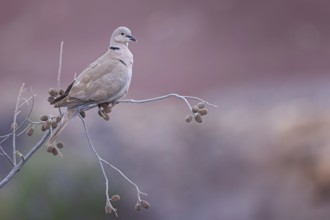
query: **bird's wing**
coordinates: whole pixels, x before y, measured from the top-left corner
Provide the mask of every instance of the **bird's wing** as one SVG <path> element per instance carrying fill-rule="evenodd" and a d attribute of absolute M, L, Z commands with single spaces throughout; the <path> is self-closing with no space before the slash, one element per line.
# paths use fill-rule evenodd
<path fill-rule="evenodd" d="M 57 101 L 55 99 L 53 104 L 57 107 L 73 107 L 82 105 L 87 104 L 98 103 L 106 101 L 110 102 L 115 100 L 119 98 L 124 95 L 123 88 L 125 88 L 129 80 L 129 71 L 131 71 L 123 61 L 119 59 L 114 57 L 111 52 L 107 52 L 97 60 L 88 66 L 75 80 L 67 89 L 65 97 L 59 97 Z"/>

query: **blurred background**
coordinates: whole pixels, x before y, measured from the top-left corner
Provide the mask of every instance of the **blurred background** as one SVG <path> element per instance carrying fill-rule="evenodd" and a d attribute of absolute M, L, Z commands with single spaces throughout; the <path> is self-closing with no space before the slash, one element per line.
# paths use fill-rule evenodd
<path fill-rule="evenodd" d="M 136 195 L 135 189 L 115 171 L 107 168 L 110 184 L 110 194 L 120 194 L 121 200 L 113 205 L 119 209 L 119 218 L 104 214 L 105 183 L 97 160 L 90 150 L 80 120 L 73 120 L 61 137 L 65 145 L 62 158 L 51 156 L 43 147 L 0 192 L 0 219 L 134 219 L 283 220 L 291 219 L 314 220 L 330 218 L 330 86 L 330 32 L 329 25 L 330 3 L 324 0 L 207 0 L 203 1 L 191 0 L 91 1 L 65 0 L 23 1 L 0 1 L 0 89 L 1 95 L 0 134 L 8 134 L 14 111 L 16 97 L 22 83 L 29 89 L 38 94 L 31 118 L 38 121 L 40 115 L 58 113 L 46 102 L 48 89 L 56 86 L 60 42 L 64 40 L 62 86 L 66 87 L 83 69 L 107 50 L 111 33 L 119 25 L 128 26 L 139 42 L 129 45 L 135 59 L 133 78 L 127 98 L 144 99 L 173 92 L 200 97 L 220 106 L 210 109 L 202 124 L 184 122 L 184 118 L 189 112 L 184 103 L 175 98 L 147 104 L 122 104 L 113 109 L 109 123 L 98 117 L 95 109 L 87 113 L 87 122 L 95 147 L 103 157 L 119 168 L 149 195 L 144 198 L 152 204 L 149 210 L 135 211 Z M 21 152 L 26 153 L 42 135 L 38 130 L 33 137 L 19 136 L 18 143 Z M 4 177 L 11 169 L 5 158 L 0 158 L 0 178 Z M 8 141 L 1 145 L 10 153 L 12 143 Z"/>

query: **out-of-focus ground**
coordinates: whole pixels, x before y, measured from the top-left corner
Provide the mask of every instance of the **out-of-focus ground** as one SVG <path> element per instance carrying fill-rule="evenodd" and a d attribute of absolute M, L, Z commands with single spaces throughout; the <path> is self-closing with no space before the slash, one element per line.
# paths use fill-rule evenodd
<path fill-rule="evenodd" d="M 129 46 L 135 57 L 133 82 L 127 97 L 139 99 L 153 97 L 173 92 L 201 97 L 220 106 L 210 109 L 202 124 L 186 124 L 183 117 L 189 113 L 182 101 L 172 99 L 146 104 L 122 104 L 113 109 L 109 123 L 102 120 L 94 110 L 87 113 L 87 121 L 94 144 L 102 156 L 119 168 L 140 186 L 141 190 L 148 193 L 147 200 L 151 202 L 151 209 L 134 212 L 136 194 L 133 187 L 114 171 L 109 168 L 110 192 L 121 194 L 122 200 L 114 205 L 119 209 L 119 219 L 164 219 L 281 220 L 317 220 L 330 218 L 330 88 L 330 31 L 329 27 L 330 2 L 319 0 L 263 1 L 259 0 L 153 1 L 53 1 L 0 1 L 0 89 L 1 95 L 0 134 L 9 132 L 17 94 L 22 81 L 37 94 L 32 119 L 37 120 L 40 114 L 57 112 L 46 103 L 48 88 L 55 87 L 60 41 L 64 40 L 62 84 L 67 86 L 74 76 L 105 51 L 112 31 L 119 25 L 128 26 L 139 41 Z M 0 219 L 115 219 L 104 214 L 104 181 L 96 159 L 89 148 L 81 123 L 76 119 L 68 127 L 61 137 L 65 144 L 62 158 L 54 157 L 41 149 L 0 193 Z M 22 135 L 18 141 L 19 148 L 24 154 L 38 139 L 42 133 L 38 132 L 31 138 Z M 0 169 L 1 179 L 9 170 L 9 163 L 0 157 Z M 11 145 L 9 140 L 1 145 L 9 152 Z"/>

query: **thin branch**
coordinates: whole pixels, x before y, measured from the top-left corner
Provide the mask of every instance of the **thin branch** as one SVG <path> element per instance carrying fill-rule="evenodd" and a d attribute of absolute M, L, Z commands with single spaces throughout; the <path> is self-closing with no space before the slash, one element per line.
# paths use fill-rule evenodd
<path fill-rule="evenodd" d="M 115 208 L 112 205 L 110 201 L 110 199 L 108 189 L 108 179 L 104 169 L 104 167 L 101 161 L 102 158 L 99 155 L 94 147 L 90 137 L 89 134 L 85 121 L 82 117 L 80 117 L 82 121 L 85 131 L 89 144 L 93 152 L 97 158 L 98 158 L 99 162 L 104 178 L 105 178 L 106 190 L 105 195 L 106 193 L 106 206 L 109 206 L 110 208 L 115 214 L 117 217 L 117 212 Z"/>
<path fill-rule="evenodd" d="M 28 100 L 29 102 L 32 98 L 32 103 L 29 111 L 27 115 L 19 125 L 18 125 L 16 130 L 20 129 L 24 124 L 27 121 L 29 121 L 29 118 L 32 113 L 34 106 L 35 99 L 33 98 L 37 95 L 32 93 L 32 88 L 31 90 L 31 94 L 32 94 L 29 98 L 25 99 L 24 98 L 24 102 L 20 104 L 18 108 L 20 109 L 24 104 L 28 104 Z M 4 142 L 6 140 L 12 135 L 13 135 L 14 131 L 11 132 L 5 135 L 0 136 L 0 138 L 4 138 L 0 141 L 0 144 Z"/>
<path fill-rule="evenodd" d="M 185 96 L 174 93 L 171 93 L 166 95 L 153 98 L 152 98 L 141 100 L 128 99 L 124 100 L 118 100 L 117 103 L 144 103 L 156 101 L 164 99 L 171 97 L 175 97 L 184 100 L 184 101 L 188 106 L 191 111 L 192 108 L 188 100 L 189 99 L 198 100 L 196 101 L 204 102 L 204 103 L 213 107 L 219 107 L 206 101 L 200 98 L 192 96 Z"/>
<path fill-rule="evenodd" d="M 124 103 L 136 103 L 138 104 L 145 103 L 162 100 L 167 98 L 174 97 L 178 98 L 184 101 L 188 107 L 191 112 L 192 108 L 192 107 L 188 99 L 192 99 L 193 100 L 202 102 L 206 104 L 207 105 L 217 108 L 218 106 L 202 99 L 194 96 L 188 96 L 180 95 L 176 93 L 171 93 L 169 94 L 157 97 L 146 99 L 141 100 L 129 99 L 123 99 L 115 101 L 114 105 L 115 104 Z M 91 109 L 97 107 L 97 104 L 91 104 L 84 108 L 82 111 L 86 111 Z"/>
<path fill-rule="evenodd" d="M 0 149 L 2 153 L 2 156 L 5 156 L 12 165 L 14 166 L 14 164 L 12 160 L 9 156 L 4 150 L 0 144 Z"/>
<path fill-rule="evenodd" d="M 91 148 L 93 152 L 98 159 L 106 182 L 106 205 L 108 205 L 111 209 L 117 216 L 116 210 L 112 205 L 110 201 L 110 198 L 108 192 L 108 179 L 105 172 L 104 168 L 103 163 L 107 164 L 108 166 L 115 170 L 121 175 L 130 183 L 136 188 L 137 193 L 138 201 L 141 202 L 141 195 L 148 195 L 140 190 L 137 184 L 135 183 L 131 180 L 118 168 L 108 162 L 101 157 L 97 152 L 91 140 L 86 124 L 85 119 L 80 116 L 81 119 L 83 124 L 88 141 Z"/>
<path fill-rule="evenodd" d="M 32 124 L 28 124 L 24 129 L 17 134 L 17 136 L 19 136 L 23 134 L 28 130 L 31 125 Z"/>
<path fill-rule="evenodd" d="M 48 130 L 34 147 L 27 153 L 17 165 L 15 165 L 8 175 L 0 182 L 0 189 L 10 181 L 18 171 L 20 171 L 21 168 L 31 157 L 46 141 L 48 138 L 50 134 L 50 131 Z"/>
<path fill-rule="evenodd" d="M 61 41 L 60 49 L 59 64 L 58 68 L 57 81 L 57 86 L 59 92 L 61 88 L 61 78 L 62 66 L 63 50 L 64 41 Z M 61 108 L 58 108 L 60 116 L 61 115 L 63 115 Z"/>
<path fill-rule="evenodd" d="M 145 193 L 141 191 L 140 190 L 137 184 L 136 184 L 131 180 L 118 168 L 108 162 L 102 158 L 99 158 L 100 160 L 115 170 L 121 175 L 130 183 L 136 188 L 137 193 L 138 201 L 141 202 L 141 198 L 140 196 L 141 194 L 147 196 L 147 193 Z"/>
<path fill-rule="evenodd" d="M 23 101 L 19 106 L 20 109 L 23 105 L 27 104 L 28 105 L 29 105 L 29 101 L 34 98 L 37 94 L 33 94 L 32 92 L 32 88 L 31 90 L 31 95 L 32 93 L 31 97 L 27 98 L 23 98 L 22 97 Z"/>
<path fill-rule="evenodd" d="M 13 135 L 12 133 L 13 141 L 12 139 L 13 145 L 13 163 L 15 167 L 17 163 L 16 158 L 16 136 L 17 124 L 16 120 L 17 122 L 17 114 L 19 106 L 19 102 L 21 98 L 22 92 L 25 85 L 25 83 L 23 83 L 19 91 L 17 98 L 15 110 L 14 114 L 13 125 L 12 123 L 13 127 Z"/>
<path fill-rule="evenodd" d="M 60 80 L 61 82 L 60 78 L 61 80 L 62 63 L 63 49 L 64 41 L 61 41 L 60 49 L 59 64 L 58 68 L 57 81 L 57 87 L 59 91 L 61 87 Z"/>

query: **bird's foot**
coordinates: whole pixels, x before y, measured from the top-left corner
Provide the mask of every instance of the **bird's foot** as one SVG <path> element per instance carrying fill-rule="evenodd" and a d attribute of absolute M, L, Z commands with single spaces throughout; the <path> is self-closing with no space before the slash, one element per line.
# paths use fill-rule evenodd
<path fill-rule="evenodd" d="M 105 120 L 108 121 L 110 119 L 109 114 L 112 110 L 112 109 L 115 105 L 116 104 L 105 102 L 107 103 L 102 103 L 98 104 L 98 108 L 99 108 L 98 114 Z"/>

